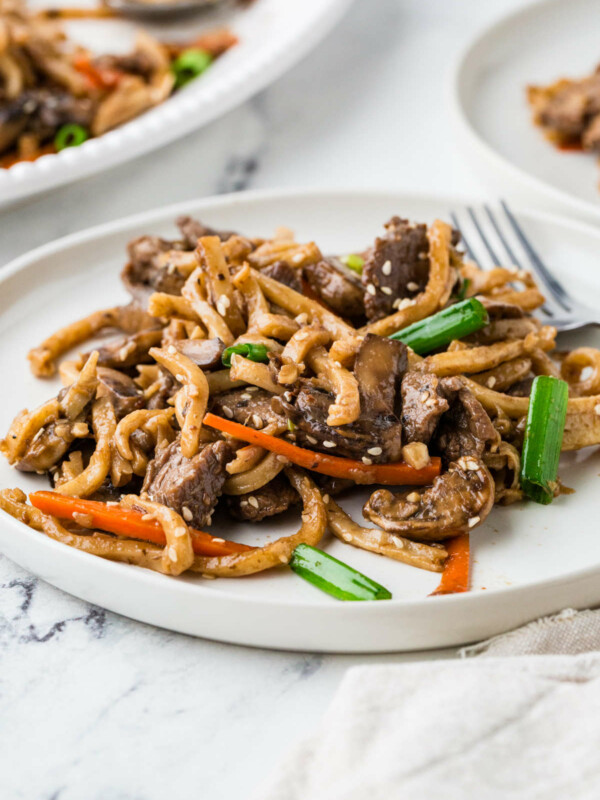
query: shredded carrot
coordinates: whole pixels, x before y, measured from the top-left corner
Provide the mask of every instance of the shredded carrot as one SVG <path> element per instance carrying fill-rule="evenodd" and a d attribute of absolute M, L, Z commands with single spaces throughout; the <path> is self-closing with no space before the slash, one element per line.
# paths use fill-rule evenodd
<path fill-rule="evenodd" d="M 101 502 L 85 500 L 62 495 L 49 491 L 39 491 L 30 494 L 29 498 L 32 505 L 45 513 L 64 519 L 71 519 L 77 522 L 78 515 L 85 515 L 91 526 L 118 535 L 164 545 L 166 541 L 163 529 L 157 521 L 143 519 L 144 513 Z M 194 554 L 206 556 L 222 556 L 248 551 L 255 548 L 242 544 L 216 538 L 207 533 L 190 528 Z"/>
<path fill-rule="evenodd" d="M 448 557 L 445 565 L 440 584 L 431 596 L 467 592 L 470 587 L 470 539 L 469 534 L 462 534 L 444 543 L 448 553 Z"/>
<path fill-rule="evenodd" d="M 348 478 L 360 484 L 411 485 L 429 484 L 440 473 L 441 465 L 439 458 L 432 458 L 429 466 L 418 470 L 403 462 L 367 465 L 360 461 L 311 451 L 292 444 L 280 438 L 272 436 L 224 418 L 208 413 L 204 418 L 204 424 L 217 429 L 238 439 L 259 445 L 270 451 L 285 457 L 292 463 L 310 470 L 333 477 Z"/>
<path fill-rule="evenodd" d="M 101 68 L 96 67 L 84 53 L 77 53 L 73 59 L 73 67 L 84 76 L 92 87 L 105 90 L 116 87 L 125 74 L 117 69 Z"/>

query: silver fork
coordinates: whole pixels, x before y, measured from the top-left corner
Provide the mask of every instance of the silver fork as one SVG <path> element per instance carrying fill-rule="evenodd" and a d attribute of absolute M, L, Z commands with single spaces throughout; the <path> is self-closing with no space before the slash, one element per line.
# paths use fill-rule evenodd
<path fill-rule="evenodd" d="M 482 206 L 485 213 L 479 213 L 472 207 L 467 207 L 461 211 L 451 212 L 450 217 L 454 226 L 461 234 L 462 243 L 468 257 L 480 267 L 513 265 L 519 269 L 527 269 L 533 273 L 545 297 L 545 302 L 540 310 L 550 324 L 560 332 L 571 331 L 590 326 L 600 326 L 600 312 L 574 299 L 544 263 L 506 202 L 502 200 L 500 204 L 503 213 L 496 213 L 487 205 Z M 464 230 L 469 229 L 468 237 Z M 464 218 L 462 226 L 459 220 Z"/>

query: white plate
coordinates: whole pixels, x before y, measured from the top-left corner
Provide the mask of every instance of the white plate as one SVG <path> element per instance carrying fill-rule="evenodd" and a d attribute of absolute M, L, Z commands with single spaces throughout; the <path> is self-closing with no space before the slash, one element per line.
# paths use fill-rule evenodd
<path fill-rule="evenodd" d="M 592 72 L 600 60 L 600 4 L 594 0 L 547 0 L 510 14 L 478 35 L 461 56 L 453 77 L 452 104 L 455 119 L 467 154 L 496 179 L 509 178 L 534 193 L 539 201 L 554 206 L 568 204 L 572 210 L 600 217 L 600 165 L 594 155 L 556 150 L 545 138 L 540 129 L 533 125 L 525 91 L 528 84 L 548 84 L 561 77 L 581 77 Z"/>
<path fill-rule="evenodd" d="M 47 190 L 114 166 L 170 142 L 215 119 L 271 83 L 309 52 L 329 32 L 352 0 L 256 0 L 249 7 L 223 11 L 217 8 L 175 23 L 143 24 L 151 33 L 162 39 L 189 40 L 203 31 L 226 25 L 239 37 L 239 43 L 215 62 L 205 75 L 193 82 L 162 104 L 122 126 L 80 146 L 42 157 L 31 163 L 20 163 L 7 170 L 0 169 L 0 206 Z M 142 24 L 118 20 L 70 21 L 67 25 L 71 37 L 96 52 L 125 52 L 130 49 L 136 29 Z M 47 6 L 46 0 L 32 0 L 32 5 Z"/>
<path fill-rule="evenodd" d="M 465 596 L 426 597 L 439 582 L 439 576 L 325 539 L 324 547 L 391 589 L 393 601 L 357 603 L 335 601 L 284 569 L 235 580 L 172 579 L 143 569 L 109 562 L 65 547 L 3 515 L 0 527 L 0 548 L 9 557 L 51 583 L 75 595 L 130 617 L 185 633 L 244 644 L 289 649 L 368 652 L 443 647 L 495 634 L 543 613 L 600 602 L 600 538 L 591 517 L 597 507 L 599 455 L 594 449 L 564 458 L 560 474 L 578 493 L 557 499 L 550 508 L 524 504 L 494 510 L 485 524 L 473 534 L 474 556 L 473 592 Z M 147 232 L 168 236 L 174 233 L 173 219 L 183 212 L 197 215 L 211 224 L 266 237 L 279 225 L 292 226 L 301 241 L 315 239 L 326 252 L 352 251 L 372 241 L 383 222 L 396 213 L 427 222 L 457 206 L 458 200 L 346 192 L 248 193 L 193 202 L 141 215 L 59 240 L 22 257 L 0 274 L 0 372 L 9 388 L 4 390 L 0 412 L 0 431 L 4 432 L 16 411 L 42 402 L 57 390 L 58 383 L 35 380 L 26 364 L 26 351 L 59 325 L 125 296 L 118 277 L 128 239 Z M 580 296 L 597 296 L 600 285 L 598 262 L 600 231 L 558 218 L 528 212 L 517 215 L 549 264 Z M 251 543 L 296 528 L 297 512 L 287 519 L 255 527 L 228 522 L 218 532 Z M 15 472 L 1 459 L 0 487 L 19 485 L 27 490 L 47 487 L 46 479 Z M 560 344 L 594 342 L 593 337 L 580 335 Z M 345 504 L 360 520 L 360 501 Z"/>

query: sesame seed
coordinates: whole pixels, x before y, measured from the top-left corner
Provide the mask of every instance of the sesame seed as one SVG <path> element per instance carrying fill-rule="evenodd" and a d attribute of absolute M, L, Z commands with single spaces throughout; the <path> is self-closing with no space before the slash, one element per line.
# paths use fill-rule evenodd
<path fill-rule="evenodd" d="M 317 444 L 317 439 L 309 435 L 306 436 L 307 440 L 309 443 L 314 445 Z"/>
<path fill-rule="evenodd" d="M 399 310 L 403 310 L 411 306 L 415 305 L 415 300 L 407 298 L 397 298 L 394 302 L 393 307 Z"/>
<path fill-rule="evenodd" d="M 256 497 L 252 496 L 248 497 L 248 502 L 253 508 L 258 509 L 259 507 L 259 503 Z"/>
<path fill-rule="evenodd" d="M 36 441 L 44 433 L 44 429 L 42 426 L 36 433 L 32 440 L 32 443 Z"/>
<path fill-rule="evenodd" d="M 184 519 L 188 522 L 192 520 L 193 518 L 193 514 L 189 507 L 183 505 L 182 510 L 182 515 Z"/>
<path fill-rule="evenodd" d="M 371 458 L 366 457 L 362 457 L 362 462 L 366 465 L 370 465 L 373 463 Z"/>
<path fill-rule="evenodd" d="M 176 563 L 178 559 L 177 551 L 175 547 L 171 545 L 168 549 L 168 555 L 170 560 L 174 563 Z"/>
<path fill-rule="evenodd" d="M 342 536 L 343 540 L 347 542 L 351 542 L 352 540 L 352 535 L 349 533 L 344 533 Z"/>
<path fill-rule="evenodd" d="M 201 576 L 202 578 L 212 580 L 216 578 L 216 576 L 215 575 L 203 573 Z"/>
<path fill-rule="evenodd" d="M 254 386 L 250 386 L 246 388 L 247 393 L 248 392 L 256 392 L 258 391 L 258 387 Z"/>
<path fill-rule="evenodd" d="M 406 500 L 411 503 L 417 503 L 420 501 L 421 497 L 419 493 L 415 491 L 414 491 L 407 495 Z"/>
<path fill-rule="evenodd" d="M 295 321 L 299 324 L 302 325 L 307 323 L 308 321 L 308 314 L 304 312 L 295 317 Z"/>
<path fill-rule="evenodd" d="M 176 374 L 176 380 L 179 382 L 184 382 L 185 380 L 184 376 L 180 374 Z"/>
<path fill-rule="evenodd" d="M 469 528 L 471 528 L 478 524 L 480 521 L 480 517 L 478 516 L 474 516 L 476 517 L 471 518 L 468 520 L 468 524 Z"/>
<path fill-rule="evenodd" d="M 292 392 L 286 391 L 283 396 L 286 401 L 287 402 L 291 402 L 291 401 L 293 398 Z"/>
<path fill-rule="evenodd" d="M 170 345 L 167 349 L 167 352 L 172 355 L 175 355 L 177 352 L 177 350 L 175 346 L 174 345 Z"/>
<path fill-rule="evenodd" d="M 406 288 L 410 291 L 416 291 L 419 289 L 419 285 L 416 282 L 412 281 L 407 283 L 407 287 Z"/>
<path fill-rule="evenodd" d="M 288 562 L 288 558 L 283 554 L 279 556 L 279 559 L 281 563 L 285 564 Z"/>
<path fill-rule="evenodd" d="M 376 289 L 374 285 L 375 284 L 370 283 L 366 285 L 366 290 L 370 295 L 375 296 L 376 294 Z"/>
<path fill-rule="evenodd" d="M 330 499 L 329 495 L 328 494 L 324 494 L 326 495 L 323 495 L 322 499 L 325 504 L 328 504 Z"/>
<path fill-rule="evenodd" d="M 216 304 L 216 309 L 220 316 L 224 317 L 226 315 L 227 309 L 220 300 Z"/>
<path fill-rule="evenodd" d="M 431 407 L 435 406 L 436 402 L 437 401 L 433 398 L 429 398 L 425 403 L 425 404 L 427 407 Z"/>
<path fill-rule="evenodd" d="M 420 402 L 423 403 L 424 403 L 429 399 L 430 395 L 429 391 L 424 391 L 420 396 Z"/>
<path fill-rule="evenodd" d="M 232 410 L 231 408 L 227 406 L 223 406 L 222 408 L 223 412 L 227 418 L 231 419 L 234 415 Z"/>
<path fill-rule="evenodd" d="M 256 414 L 252 414 L 252 421 L 255 427 L 259 429 L 263 427 L 263 421 L 261 417 Z"/>
<path fill-rule="evenodd" d="M 388 276 L 391 274 L 392 268 L 391 261 L 387 260 L 382 266 L 381 270 L 383 275 Z"/>
<path fill-rule="evenodd" d="M 241 394 L 241 399 L 247 401 L 251 399 L 251 394 L 245 392 Z"/>
<path fill-rule="evenodd" d="M 187 531 L 186 527 L 182 526 L 177 526 L 179 527 L 175 528 L 174 533 L 177 538 L 181 538 L 186 536 L 187 535 Z"/>
<path fill-rule="evenodd" d="M 341 362 L 336 360 L 334 363 L 335 367 L 341 369 L 342 367 L 342 366 Z"/>
<path fill-rule="evenodd" d="M 334 448 L 336 447 L 336 443 L 331 441 L 325 440 L 323 443 L 324 446 L 328 448 Z"/>
<path fill-rule="evenodd" d="M 594 412 L 595 414 L 600 416 L 600 404 L 596 404 L 594 408 Z"/>
<path fill-rule="evenodd" d="M 213 540 L 213 542 L 219 543 L 223 543 L 226 541 L 222 538 L 218 537 L 214 537 Z"/>
<path fill-rule="evenodd" d="M 286 464 L 288 463 L 288 459 L 285 456 L 281 455 L 277 455 L 275 459 L 281 463 Z"/>
<path fill-rule="evenodd" d="M 486 384 L 489 388 L 493 388 L 496 383 L 496 378 L 493 376 L 491 376 L 487 379 Z"/>
<path fill-rule="evenodd" d="M 378 446 L 371 448 L 367 450 L 368 454 L 375 456 L 378 456 L 382 454 L 382 448 Z"/>
<path fill-rule="evenodd" d="M 227 309 L 231 306 L 231 302 L 228 296 L 224 294 L 222 294 L 219 298 L 219 303 L 221 303 L 224 308 Z"/>
<path fill-rule="evenodd" d="M 302 263 L 304 256 L 302 252 L 300 252 L 296 254 L 291 258 L 291 262 L 294 264 L 298 264 Z"/>
<path fill-rule="evenodd" d="M 382 286 L 381 289 L 382 292 L 387 295 L 392 295 L 392 290 L 391 288 L 386 286 Z"/>
<path fill-rule="evenodd" d="M 404 542 L 401 540 L 403 539 L 395 538 L 395 536 L 392 540 L 395 547 L 399 549 L 405 548 L 404 547 Z"/>

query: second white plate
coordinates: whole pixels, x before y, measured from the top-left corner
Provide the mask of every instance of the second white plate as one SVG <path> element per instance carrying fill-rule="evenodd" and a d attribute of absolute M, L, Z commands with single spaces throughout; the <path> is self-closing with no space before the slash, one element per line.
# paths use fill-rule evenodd
<path fill-rule="evenodd" d="M 496 179 L 506 178 L 535 194 L 538 200 L 549 205 L 567 205 L 573 210 L 600 218 L 600 167 L 594 155 L 559 151 L 545 139 L 540 129 L 533 125 L 526 97 L 527 84 L 548 84 L 561 77 L 582 77 L 592 72 L 600 61 L 600 5 L 594 0 L 545 0 L 510 14 L 478 35 L 461 56 L 453 77 L 452 104 L 456 123 L 467 155 Z"/>
<path fill-rule="evenodd" d="M 63 590 L 126 616 L 188 634 L 265 647 L 346 652 L 370 652 L 444 647 L 483 638 L 569 605 L 581 607 L 600 602 L 600 537 L 591 521 L 598 505 L 600 453 L 592 448 L 563 458 L 560 476 L 577 494 L 559 497 L 550 508 L 525 503 L 494 510 L 484 525 L 473 534 L 473 591 L 467 595 L 428 598 L 440 577 L 325 538 L 323 547 L 386 586 L 394 593 L 391 601 L 363 603 L 337 602 L 283 569 L 239 579 L 203 580 L 197 577 L 173 579 L 143 569 L 105 561 L 54 542 L 0 512 L 0 550 L 10 558 Z M 151 212 L 70 236 L 24 256 L 0 273 L 0 372 L 6 383 L 0 406 L 0 433 L 4 433 L 17 410 L 40 404 L 59 389 L 58 381 L 39 381 L 29 373 L 26 352 L 55 329 L 91 311 L 127 300 L 119 279 L 128 240 L 144 233 L 173 236 L 175 216 L 184 213 L 196 215 L 212 225 L 267 237 L 281 224 L 294 228 L 300 241 L 315 240 L 325 252 L 348 252 L 365 247 L 380 232 L 382 223 L 396 213 L 427 223 L 461 205 L 461 199 L 347 192 L 247 193 L 192 202 Z M 548 264 L 581 297 L 599 296 L 600 230 L 538 213 L 522 212 L 518 218 Z M 299 513 L 250 526 L 225 520 L 215 527 L 223 536 L 251 543 L 297 530 Z M 2 458 L 0 462 L 0 487 L 19 486 L 28 491 L 47 488 L 46 478 L 17 472 Z M 587 332 L 560 342 L 562 346 L 600 343 L 598 334 Z M 362 520 L 360 500 L 343 503 L 357 520 Z"/>

